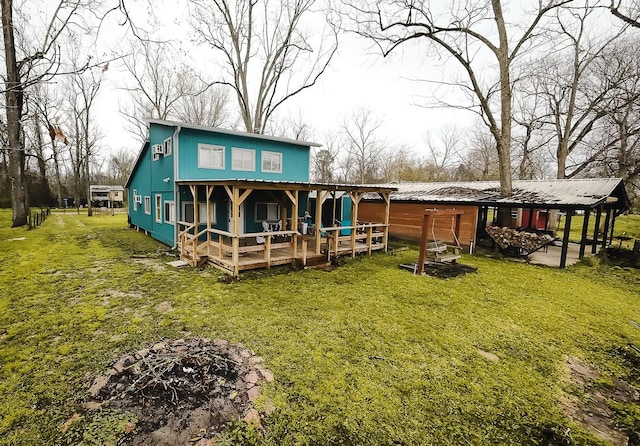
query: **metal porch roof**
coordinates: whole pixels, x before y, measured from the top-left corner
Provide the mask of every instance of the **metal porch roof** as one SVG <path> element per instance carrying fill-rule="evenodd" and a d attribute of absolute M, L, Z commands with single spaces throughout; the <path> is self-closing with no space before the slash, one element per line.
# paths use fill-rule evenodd
<path fill-rule="evenodd" d="M 391 201 L 414 202 L 436 202 L 445 204 L 459 204 L 528 207 L 573 208 L 593 208 L 606 201 L 617 202 L 616 209 L 628 209 L 630 205 L 622 179 L 618 178 L 605 178 L 601 179 L 567 179 L 545 180 L 513 180 L 513 194 L 507 197 L 500 195 L 500 185 L 498 181 L 422 183 L 403 183 L 393 184 L 399 191 L 391 193 Z M 377 199 L 373 194 L 368 194 L 364 199 Z"/>

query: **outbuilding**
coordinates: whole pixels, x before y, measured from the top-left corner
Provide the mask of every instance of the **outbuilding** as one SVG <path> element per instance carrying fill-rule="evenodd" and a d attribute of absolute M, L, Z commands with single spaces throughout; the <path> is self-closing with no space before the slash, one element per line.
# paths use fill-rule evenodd
<path fill-rule="evenodd" d="M 500 208 L 511 209 L 510 227 L 536 231 L 553 231 L 555 227 L 552 215 L 561 215 L 566 219 L 564 232 L 559 236 L 562 246 L 559 267 L 565 267 L 571 220 L 576 213 L 584 214 L 579 253 L 580 259 L 584 256 L 587 244 L 591 246 L 591 252 L 596 253 L 598 246 L 605 247 L 611 243 L 616 217 L 630 210 L 630 202 L 622 179 L 616 178 L 592 179 L 517 180 L 513 182 L 513 194 L 505 197 L 500 194 L 500 185 L 498 181 L 433 183 L 393 183 L 398 190 L 390 195 L 389 233 L 398 239 L 420 240 L 422 219 L 425 209 L 458 209 L 464 211 L 460 217 L 458 241 L 471 252 L 479 241 L 487 238 L 485 227 L 491 225 Z M 384 202 L 373 194 L 367 194 L 361 202 L 359 216 L 361 220 L 375 220 L 382 210 Z M 435 223 L 434 231 L 444 240 L 449 242 L 451 221 L 441 219 Z M 595 217 L 595 230 L 589 235 L 589 219 Z"/>

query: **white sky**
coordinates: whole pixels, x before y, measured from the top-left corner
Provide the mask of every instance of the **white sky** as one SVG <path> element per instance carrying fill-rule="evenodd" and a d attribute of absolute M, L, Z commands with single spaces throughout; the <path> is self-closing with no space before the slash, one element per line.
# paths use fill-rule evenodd
<path fill-rule="evenodd" d="M 413 52 L 417 48 L 403 48 L 391 57 L 385 59 L 362 37 L 343 34 L 340 39 L 339 51 L 329 68 L 320 78 L 317 84 L 293 98 L 278 109 L 277 115 L 282 118 L 302 116 L 304 120 L 314 131 L 313 141 L 324 144 L 324 135 L 328 132 L 337 133 L 342 122 L 360 108 L 370 108 L 376 118 L 384 121 L 379 136 L 391 146 L 406 145 L 419 153 L 423 152 L 428 132 L 435 134 L 442 128 L 455 126 L 462 128 L 469 126 L 473 118 L 472 114 L 458 110 L 429 109 L 416 105 L 418 94 L 426 94 L 425 85 L 409 79 L 430 77 L 434 68 L 423 61 Z M 114 84 L 120 83 L 123 75 L 112 65 L 107 73 L 108 82 L 103 84 L 97 116 L 104 133 L 102 154 L 125 148 L 136 151 L 140 148 L 133 135 L 128 135 L 126 122 L 119 112 L 119 103 L 126 101 L 126 93 L 117 89 Z M 184 32 L 187 26 L 184 22 L 176 23 L 175 19 L 166 24 L 154 26 L 167 38 L 186 39 Z M 120 41 L 119 31 L 116 26 L 107 31 L 116 41 Z M 175 3 L 163 2 L 162 8 L 179 8 Z M 231 94 L 229 108 L 232 112 L 237 107 Z M 102 51 L 105 56 L 108 52 L 106 45 Z M 177 16 L 172 13 L 164 16 Z"/>

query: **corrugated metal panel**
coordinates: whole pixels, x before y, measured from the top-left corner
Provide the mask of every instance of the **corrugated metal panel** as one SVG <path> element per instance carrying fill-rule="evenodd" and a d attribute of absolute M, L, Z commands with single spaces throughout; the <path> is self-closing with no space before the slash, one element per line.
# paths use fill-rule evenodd
<path fill-rule="evenodd" d="M 476 182 L 408 183 L 390 184 L 399 190 L 391 194 L 391 200 L 399 201 L 448 202 L 494 204 L 506 204 L 522 205 L 591 207 L 597 205 L 612 195 L 623 180 L 617 178 L 599 179 L 530 180 L 532 181 L 518 180 L 513 182 L 513 195 L 506 197 L 500 196 L 500 185 L 498 181 Z M 377 199 L 376 194 L 367 194 L 364 199 Z"/>

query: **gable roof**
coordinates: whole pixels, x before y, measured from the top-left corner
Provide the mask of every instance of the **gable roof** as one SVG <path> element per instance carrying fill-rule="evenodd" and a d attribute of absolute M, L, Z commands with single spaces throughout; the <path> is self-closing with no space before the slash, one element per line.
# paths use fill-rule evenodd
<path fill-rule="evenodd" d="M 245 132 L 220 128 L 167 120 L 151 119 L 147 119 L 147 123 L 175 127 L 180 127 L 184 129 L 190 129 L 222 134 L 227 135 L 246 137 L 255 139 L 271 141 L 289 144 L 306 147 L 321 147 L 322 145 L 318 143 L 292 139 L 288 138 L 271 136 L 267 135 Z"/>
<path fill-rule="evenodd" d="M 133 166 L 130 172 L 124 187 L 128 189 L 133 178 L 133 176 L 135 172 L 140 164 L 142 160 L 142 156 L 145 151 L 145 149 L 149 146 L 149 142 L 147 139 L 142 145 L 137 156 Z"/>
<path fill-rule="evenodd" d="M 457 204 L 523 207 L 567 208 L 584 209 L 596 207 L 606 202 L 615 203 L 614 207 L 621 210 L 630 210 L 630 204 L 622 178 L 604 178 L 602 179 L 566 179 L 544 180 L 513 180 L 513 194 L 505 197 L 500 194 L 500 183 L 496 181 L 465 182 L 415 183 L 403 183 L 393 184 L 399 190 L 391 194 L 391 201 L 412 202 L 435 202 L 445 204 Z M 377 199 L 373 194 L 367 194 L 364 199 Z"/>

